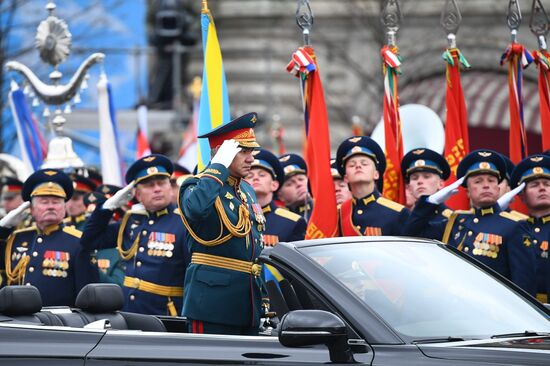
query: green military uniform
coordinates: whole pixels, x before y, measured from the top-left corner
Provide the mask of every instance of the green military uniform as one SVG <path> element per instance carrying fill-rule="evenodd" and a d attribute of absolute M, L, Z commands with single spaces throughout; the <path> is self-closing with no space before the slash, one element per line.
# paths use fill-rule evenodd
<path fill-rule="evenodd" d="M 190 332 L 199 333 L 257 334 L 261 313 L 262 289 L 261 266 L 255 262 L 263 247 L 261 231 L 265 228 L 265 219 L 252 187 L 240 178 L 230 176 L 230 171 L 223 164 L 213 163 L 202 173 L 185 181 L 180 190 L 178 203 L 182 214 L 182 219 L 187 229 L 187 245 L 192 258 L 185 277 L 183 313 L 190 321 Z M 257 119 L 255 114 L 251 113 L 237 119 L 205 136 L 209 138 L 211 147 L 218 147 L 224 140 L 235 139 L 241 146 L 249 148 L 257 146 L 252 128 Z"/>

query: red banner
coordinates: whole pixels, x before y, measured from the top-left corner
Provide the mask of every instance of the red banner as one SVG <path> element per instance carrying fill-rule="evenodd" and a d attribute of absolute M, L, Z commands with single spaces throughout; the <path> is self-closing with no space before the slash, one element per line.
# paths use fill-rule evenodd
<path fill-rule="evenodd" d="M 446 69 L 446 78 L 447 82 L 446 91 L 446 112 L 445 135 L 445 147 L 444 156 L 449 164 L 451 173 L 447 181 L 447 185 L 454 183 L 456 180 L 456 172 L 459 163 L 469 152 L 468 118 L 464 95 L 461 83 L 460 72 L 461 66 L 469 69 L 469 65 L 458 49 L 454 48 L 446 51 L 443 56 L 444 60 L 447 62 Z M 451 209 L 467 209 L 471 206 L 465 190 L 460 189 L 458 194 L 451 197 L 446 203 Z"/>
<path fill-rule="evenodd" d="M 535 62 L 539 68 L 538 82 L 538 86 L 540 105 L 541 132 L 542 138 L 542 150 L 545 151 L 550 149 L 550 64 L 549 60 L 550 54 L 545 50 L 533 51 Z"/>

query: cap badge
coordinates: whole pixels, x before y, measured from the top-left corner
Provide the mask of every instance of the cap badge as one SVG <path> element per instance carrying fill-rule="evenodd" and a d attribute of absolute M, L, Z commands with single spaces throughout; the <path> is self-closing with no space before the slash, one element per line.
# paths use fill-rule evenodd
<path fill-rule="evenodd" d="M 533 173 L 536 174 L 543 174 L 544 172 L 543 168 L 541 167 L 534 167 L 533 169 Z"/>
<path fill-rule="evenodd" d="M 492 155 L 492 153 L 490 152 L 480 151 L 482 152 L 478 152 L 479 155 L 483 157 L 488 157 Z"/>
<path fill-rule="evenodd" d="M 490 164 L 487 162 L 480 162 L 479 167 L 481 169 L 490 169 Z"/>
<path fill-rule="evenodd" d="M 290 155 L 286 155 L 288 156 L 284 156 L 280 158 L 279 159 L 280 162 L 285 162 L 289 160 L 290 159 Z"/>
<path fill-rule="evenodd" d="M 356 143 L 361 140 L 361 137 L 356 137 L 348 139 L 349 142 Z"/>
<path fill-rule="evenodd" d="M 90 202 L 95 202 L 96 200 L 96 199 L 95 195 L 91 194 L 90 195 L 88 199 Z"/>
<path fill-rule="evenodd" d="M 417 149 L 411 152 L 414 154 L 419 155 L 420 155 L 424 153 L 425 151 L 425 149 Z"/>
<path fill-rule="evenodd" d="M 418 160 L 414 163 L 415 168 L 416 167 L 422 167 L 426 165 L 424 160 L 420 159 Z"/>
<path fill-rule="evenodd" d="M 57 172 L 55 171 L 46 171 L 43 173 L 49 176 L 53 176 L 57 174 Z"/>
<path fill-rule="evenodd" d="M 534 156 L 536 157 L 531 157 L 530 160 L 534 162 L 539 162 L 543 160 L 543 157 L 539 156 Z"/>
<path fill-rule="evenodd" d="M 251 118 L 251 122 L 253 123 L 256 123 L 257 121 L 257 117 L 255 115 Z"/>
<path fill-rule="evenodd" d="M 351 151 L 353 153 L 357 152 L 361 152 L 362 150 L 360 146 L 356 146 L 352 148 Z"/>
<path fill-rule="evenodd" d="M 106 186 L 105 185 L 102 189 L 102 192 L 106 194 L 107 193 L 109 193 L 109 188 Z"/>
<path fill-rule="evenodd" d="M 156 167 L 149 167 L 147 170 L 147 174 L 153 174 L 158 173 L 158 168 Z"/>
<path fill-rule="evenodd" d="M 155 157 L 154 156 L 150 156 L 142 159 L 146 162 L 153 162 L 151 161 L 155 160 Z"/>

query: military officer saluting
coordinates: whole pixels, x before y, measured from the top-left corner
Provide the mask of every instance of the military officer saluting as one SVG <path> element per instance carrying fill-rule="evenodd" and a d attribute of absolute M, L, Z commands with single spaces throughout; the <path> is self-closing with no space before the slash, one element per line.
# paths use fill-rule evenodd
<path fill-rule="evenodd" d="M 339 223 L 341 236 L 363 236 L 400 235 L 409 213 L 405 207 L 397 203 L 382 197 L 377 189 L 377 183 L 384 174 L 386 163 L 384 154 L 379 145 L 372 139 L 366 136 L 355 136 L 345 140 L 338 146 L 336 161 L 337 167 L 344 180 L 350 187 L 352 198 L 342 203 L 339 212 Z"/>
<path fill-rule="evenodd" d="M 473 209 L 466 211 L 454 211 L 447 222 L 431 226 L 435 231 L 432 237 L 439 239 L 470 255 L 514 282 L 528 292 L 534 294 L 535 272 L 535 259 L 531 241 L 525 226 L 516 216 L 502 210 L 497 201 L 499 197 L 499 184 L 506 176 L 505 162 L 499 154 L 491 150 L 477 150 L 467 155 L 458 165 L 456 182 L 429 196 L 421 196 L 409 219 L 408 228 L 423 227 L 436 216 L 436 211 L 441 203 L 446 201 L 461 183 L 467 190 Z"/>
<path fill-rule="evenodd" d="M 65 227 L 62 223 L 65 213 L 65 201 L 69 199 L 73 192 L 73 186 L 69 177 L 61 171 L 52 169 L 38 170 L 25 181 L 22 192 L 22 197 L 25 202 L 0 221 L 0 239 L 7 239 L 5 250 L 5 265 L 8 284 L 19 285 L 27 284 L 36 286 L 40 292 L 44 306 L 62 305 L 67 306 L 74 306 L 75 298 L 82 287 L 91 282 L 97 282 L 97 273 L 91 265 L 89 251 L 82 249 L 79 244 L 81 232 L 71 226 Z M 13 231 L 23 212 L 29 206 L 36 225 L 29 228 Z"/>
<path fill-rule="evenodd" d="M 262 312 L 261 305 L 261 265 L 255 262 L 263 247 L 261 235 L 266 223 L 261 207 L 257 201 L 253 188 L 243 179 L 248 175 L 254 159 L 253 150 L 258 146 L 253 129 L 257 120 L 256 113 L 248 113 L 200 137 L 208 138 L 213 157 L 204 171 L 184 182 L 180 190 L 179 203 L 183 221 L 188 231 L 188 246 L 192 255 L 191 263 L 186 274 L 183 313 L 190 321 L 189 332 L 252 335 L 257 333 Z"/>
<path fill-rule="evenodd" d="M 278 192 L 278 197 L 287 209 L 302 216 L 308 222 L 313 208 L 313 201 L 309 193 L 308 186 L 307 166 L 305 160 L 297 154 L 290 153 L 279 156 L 279 161 L 283 169 L 285 178 L 283 183 Z"/>
<path fill-rule="evenodd" d="M 548 251 L 548 245 L 550 238 L 550 156 L 539 154 L 528 157 L 520 162 L 512 172 L 511 183 L 514 188 L 525 182 L 525 187 L 519 195 L 529 210 L 529 215 L 526 223 L 529 230 L 532 248 L 534 249 L 536 258 L 536 296 L 538 300 L 544 303 L 548 303 L 549 296 L 548 289 L 550 286 L 550 279 Z"/>
<path fill-rule="evenodd" d="M 70 174 L 69 176 L 73 182 L 74 191 L 72 197 L 67 201 L 66 205 L 67 217 L 64 222 L 67 226 L 71 225 L 81 231 L 84 229 L 85 223 L 89 213 L 87 211 L 86 205 L 84 202 L 84 196 L 92 192 L 96 188 L 96 184 L 91 180 L 79 174 Z"/>
<path fill-rule="evenodd" d="M 419 148 L 409 151 L 403 158 L 401 164 L 401 171 L 406 183 L 406 188 L 412 195 L 416 203 L 421 196 L 434 194 L 444 187 L 444 183 L 450 174 L 450 169 L 449 165 L 442 155 L 432 150 L 425 148 Z M 433 231 L 430 226 L 442 223 L 446 223 L 452 212 L 444 203 L 441 203 L 435 212 L 435 217 L 430 222 L 428 227 L 417 227 L 414 233 L 408 233 L 411 235 L 425 237 L 429 237 L 429 233 Z"/>
<path fill-rule="evenodd" d="M 284 172 L 276 156 L 267 150 L 263 149 L 253 151 L 254 159 L 250 171 L 246 179 L 254 188 L 258 202 L 261 206 L 266 220 L 266 225 L 263 235 L 264 246 L 272 246 L 280 242 L 296 241 L 304 239 L 307 225 L 303 217 L 286 209 L 277 206 L 273 200 L 274 195 L 284 183 Z"/>
<path fill-rule="evenodd" d="M 138 313 L 162 315 L 177 315 L 181 311 L 185 270 L 189 261 L 188 253 L 184 241 L 185 229 L 181 223 L 177 208 L 171 202 L 172 194 L 170 180 L 173 168 L 171 161 L 164 156 L 154 154 L 139 159 L 129 169 L 126 175 L 126 180 L 129 184 L 97 207 L 88 220 L 81 242 L 82 246 L 90 250 L 116 247 L 126 267 L 126 271 L 123 286 L 125 298 L 124 310 Z M 131 192 L 135 184 L 135 198 L 143 205 L 144 209 L 127 211 L 120 223 L 110 223 L 114 210 L 123 207 L 131 197 Z"/>

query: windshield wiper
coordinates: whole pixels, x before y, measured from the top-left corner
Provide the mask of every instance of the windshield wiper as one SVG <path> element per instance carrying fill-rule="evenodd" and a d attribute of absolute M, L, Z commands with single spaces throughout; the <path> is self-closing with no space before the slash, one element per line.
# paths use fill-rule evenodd
<path fill-rule="evenodd" d="M 499 334 L 491 336 L 491 338 L 508 338 L 519 337 L 540 336 L 550 336 L 550 333 L 544 332 L 528 331 L 527 329 L 527 331 L 515 333 Z"/>
<path fill-rule="evenodd" d="M 464 338 L 458 337 L 448 336 L 450 337 L 438 338 L 430 338 L 413 340 L 412 343 L 415 344 L 436 343 L 451 342 L 455 342 L 464 341 Z"/>

